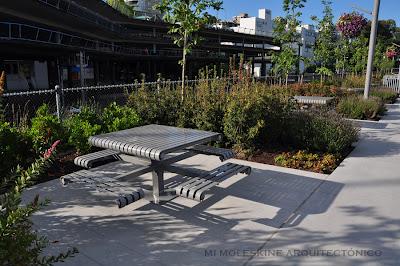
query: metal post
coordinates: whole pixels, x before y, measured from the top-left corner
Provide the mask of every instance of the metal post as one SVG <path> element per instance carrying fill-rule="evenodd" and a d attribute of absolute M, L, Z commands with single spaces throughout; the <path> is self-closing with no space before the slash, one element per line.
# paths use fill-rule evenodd
<path fill-rule="evenodd" d="M 61 111 L 62 107 L 61 102 L 61 95 L 62 91 L 60 86 L 58 85 L 55 86 L 56 100 L 57 116 L 60 122 L 61 120 Z"/>
<path fill-rule="evenodd" d="M 79 55 L 80 63 L 80 86 L 83 87 L 85 86 L 85 71 L 84 67 L 85 61 L 84 63 L 85 56 L 83 51 L 80 51 Z M 82 88 L 81 94 L 82 100 L 82 104 L 85 104 L 86 100 L 86 94 L 84 90 Z"/>
<path fill-rule="evenodd" d="M 372 76 L 373 64 L 374 55 L 375 53 L 376 37 L 378 25 L 378 19 L 380 4 L 380 0 L 375 0 L 374 2 L 374 6 L 372 22 L 371 29 L 369 46 L 368 63 L 367 68 L 365 85 L 364 94 L 364 99 L 368 99 L 369 95 L 369 92 L 371 85 Z"/>
<path fill-rule="evenodd" d="M 160 197 L 161 195 L 164 191 L 164 171 L 160 169 L 156 169 L 152 171 L 153 190 L 153 194 L 154 202 L 155 204 L 159 204 Z"/>

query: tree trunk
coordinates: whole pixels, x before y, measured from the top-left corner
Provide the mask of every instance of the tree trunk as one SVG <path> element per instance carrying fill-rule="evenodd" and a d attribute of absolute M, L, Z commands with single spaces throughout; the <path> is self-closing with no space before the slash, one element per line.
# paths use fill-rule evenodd
<path fill-rule="evenodd" d="M 288 74 L 286 74 L 285 81 L 285 85 L 287 89 L 288 87 Z"/>
<path fill-rule="evenodd" d="M 182 102 L 184 101 L 185 97 L 185 89 L 186 71 L 186 64 L 187 46 L 187 31 L 185 31 L 184 40 L 183 54 L 182 63 L 182 79 L 181 94 L 181 98 Z"/>

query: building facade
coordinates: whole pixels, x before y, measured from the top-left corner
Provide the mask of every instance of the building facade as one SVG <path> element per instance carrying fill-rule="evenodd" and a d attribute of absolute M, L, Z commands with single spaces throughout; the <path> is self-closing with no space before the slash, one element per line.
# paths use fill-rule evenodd
<path fill-rule="evenodd" d="M 265 9 L 259 9 L 258 13 L 258 17 L 249 17 L 248 14 L 242 14 L 238 16 L 234 17 L 234 22 L 235 21 L 240 25 L 231 28 L 236 32 L 254 35 L 265 36 L 272 37 L 273 31 L 273 26 L 271 10 Z"/>
<path fill-rule="evenodd" d="M 68 87 L 128 83 L 142 79 L 143 73 L 148 81 L 155 80 L 160 72 L 164 78 L 178 79 L 180 75 L 179 61 L 182 57 L 182 49 L 175 45 L 172 36 L 168 33 L 170 25 L 162 21 L 158 21 L 130 18 L 120 13 L 101 0 L 67 0 L 51 1 L 39 0 L 33 1 L 16 0 L 3 2 L 0 6 L 0 71 L 5 70 L 7 79 L 7 91 L 47 89 L 59 84 Z M 195 77 L 200 69 L 207 65 L 215 65 L 228 64 L 230 57 L 244 54 L 246 59 L 255 58 L 266 52 L 261 44 L 272 43 L 272 38 L 261 36 L 237 33 L 230 30 L 208 28 L 200 30 L 199 35 L 203 40 L 199 46 L 195 47 L 188 57 L 188 77 Z M 223 43 L 246 43 L 250 46 L 227 45 Z"/>
<path fill-rule="evenodd" d="M 298 44 L 294 44 L 293 47 L 298 52 L 301 57 L 305 58 L 310 61 L 311 60 L 313 60 L 314 56 L 314 49 L 316 41 L 317 35 L 317 30 L 316 32 L 314 25 L 304 24 L 302 25 L 297 27 L 297 29 L 296 29 L 299 34 L 300 38 L 300 42 Z M 300 73 L 302 73 L 306 71 L 306 67 L 307 67 L 304 61 L 305 60 L 300 60 L 299 69 Z"/>

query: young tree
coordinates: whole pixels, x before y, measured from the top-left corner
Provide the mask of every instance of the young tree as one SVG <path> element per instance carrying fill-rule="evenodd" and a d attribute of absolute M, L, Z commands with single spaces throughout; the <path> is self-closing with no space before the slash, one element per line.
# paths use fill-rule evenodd
<path fill-rule="evenodd" d="M 280 44 L 281 48 L 280 52 L 273 55 L 272 57 L 272 61 L 274 65 L 273 71 L 277 74 L 283 74 L 285 77 L 285 82 L 287 87 L 288 80 L 288 76 L 291 71 L 298 60 L 298 56 L 293 46 L 299 43 L 299 35 L 297 32 L 297 28 L 301 23 L 299 19 L 302 14 L 300 11 L 304 6 L 305 0 L 283 0 L 283 10 L 285 13 L 285 17 L 279 17 L 274 20 L 275 25 L 274 30 L 274 38 L 276 42 Z"/>
<path fill-rule="evenodd" d="M 317 72 L 321 72 L 324 75 L 328 75 L 332 74 L 335 68 L 335 60 L 336 62 L 335 50 L 337 39 L 335 31 L 335 26 L 333 22 L 334 17 L 332 11 L 332 1 L 328 0 L 321 0 L 324 7 L 322 20 L 315 17 L 311 17 L 317 23 L 317 27 L 319 31 L 314 50 L 314 56 L 315 62 L 319 62 L 321 67 L 317 68 Z"/>
<path fill-rule="evenodd" d="M 208 10 L 218 10 L 222 9 L 222 1 L 212 0 L 162 0 L 160 4 L 159 4 L 154 7 L 164 14 L 164 19 L 171 25 L 169 33 L 173 35 L 175 44 L 183 48 L 183 56 L 181 61 L 179 62 L 182 67 L 182 81 L 181 96 L 183 100 L 185 96 L 185 84 L 186 70 L 187 56 L 192 50 L 194 46 L 198 45 L 201 39 L 196 34 L 201 28 L 216 21 L 216 17 L 208 13 Z"/>
<path fill-rule="evenodd" d="M 130 6 L 126 4 L 124 0 L 107 0 L 107 3 L 115 9 L 119 11 L 121 13 L 129 17 L 133 17 L 135 13 L 134 9 Z"/>
<path fill-rule="evenodd" d="M 360 40 L 360 36 L 365 28 L 368 22 L 366 18 L 360 14 L 355 12 L 342 14 L 339 19 L 336 26 L 340 33 L 341 37 L 335 52 L 337 59 L 336 65 L 337 71 L 341 70 L 343 76 L 345 71 L 345 70 L 350 68 L 353 72 L 356 69 L 355 64 L 356 60 L 358 63 L 357 68 L 360 68 L 360 64 L 357 60 L 364 57 L 363 53 L 368 50 L 363 49 L 364 44 L 363 40 Z M 354 53 L 355 50 L 359 50 L 357 54 Z"/>

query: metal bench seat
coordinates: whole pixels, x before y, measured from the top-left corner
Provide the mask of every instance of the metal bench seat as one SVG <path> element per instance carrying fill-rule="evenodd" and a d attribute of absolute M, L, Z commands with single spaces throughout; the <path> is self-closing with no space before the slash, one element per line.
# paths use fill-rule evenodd
<path fill-rule="evenodd" d="M 175 188 L 177 196 L 180 196 L 199 201 L 203 201 L 205 199 L 206 193 L 209 189 L 217 185 L 224 180 L 239 173 L 251 174 L 251 167 L 232 163 L 228 163 L 211 171 L 207 174 L 201 177 L 195 178 L 190 179 L 190 180 L 179 185 Z"/>
<path fill-rule="evenodd" d="M 61 177 L 60 180 L 63 185 L 66 186 L 72 183 L 85 185 L 87 187 L 94 188 L 99 192 L 107 192 L 117 196 L 116 202 L 119 208 L 121 208 L 138 200 L 144 198 L 144 190 L 141 188 L 133 188 L 121 183 L 121 179 L 133 173 L 133 169 L 140 171 L 145 167 L 122 161 L 114 162 L 95 168 L 88 170 L 81 170 Z"/>
<path fill-rule="evenodd" d="M 212 155 L 219 156 L 220 160 L 223 161 L 230 159 L 235 157 L 235 153 L 233 151 L 229 149 L 219 148 L 214 147 L 205 145 L 197 145 L 187 149 L 188 150 L 192 151 L 199 154 Z"/>
<path fill-rule="evenodd" d="M 74 164 L 88 169 L 102 165 L 112 162 L 121 160 L 120 155 L 119 157 L 120 152 L 115 151 L 108 149 L 84 155 L 75 158 L 74 160 Z"/>

